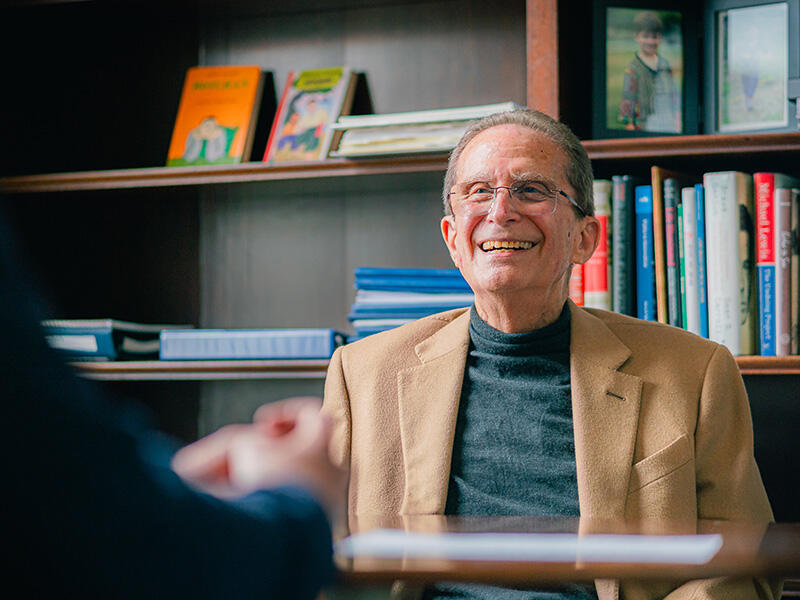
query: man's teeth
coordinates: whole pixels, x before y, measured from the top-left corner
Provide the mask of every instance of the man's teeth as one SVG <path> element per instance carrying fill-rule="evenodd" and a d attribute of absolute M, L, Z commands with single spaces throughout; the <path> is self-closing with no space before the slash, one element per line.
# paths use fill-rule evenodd
<path fill-rule="evenodd" d="M 534 243 L 527 241 L 504 241 L 486 241 L 481 244 L 481 249 L 485 251 L 507 249 L 528 249 L 532 247 Z"/>

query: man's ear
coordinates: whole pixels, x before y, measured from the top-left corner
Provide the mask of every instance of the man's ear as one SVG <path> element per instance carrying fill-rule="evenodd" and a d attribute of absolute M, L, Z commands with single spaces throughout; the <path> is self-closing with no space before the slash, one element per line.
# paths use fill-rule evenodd
<path fill-rule="evenodd" d="M 591 257 L 599 243 L 601 227 L 599 221 L 593 216 L 587 216 L 577 222 L 575 230 L 576 235 L 573 249 L 572 262 L 575 264 L 583 264 Z"/>
<path fill-rule="evenodd" d="M 460 266 L 456 249 L 455 243 L 457 235 L 455 224 L 455 220 L 453 215 L 448 215 L 443 217 L 440 223 L 441 231 L 444 241 L 447 247 L 454 265 L 460 269 Z"/>

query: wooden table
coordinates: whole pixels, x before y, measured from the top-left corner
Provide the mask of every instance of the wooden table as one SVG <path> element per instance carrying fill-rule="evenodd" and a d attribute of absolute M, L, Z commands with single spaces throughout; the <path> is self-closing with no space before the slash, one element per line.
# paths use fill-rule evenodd
<path fill-rule="evenodd" d="M 343 583 L 349 586 L 356 584 L 384 584 L 397 580 L 423 584 L 441 581 L 465 581 L 517 586 L 554 584 L 569 581 L 591 581 L 598 578 L 652 580 L 677 579 L 682 580 L 728 576 L 777 576 L 791 578 L 800 577 L 800 523 L 757 525 L 715 521 L 702 521 L 698 524 L 669 524 L 654 521 L 635 524 L 625 524 L 583 519 L 526 517 L 448 517 L 433 515 L 425 516 L 359 519 L 351 522 L 350 533 L 365 532 L 378 527 L 430 533 L 439 532 L 505 532 L 603 534 L 665 534 L 718 533 L 722 534 L 722 546 L 715 556 L 705 564 L 662 564 L 649 562 L 601 563 L 500 561 L 494 560 L 457 560 L 441 558 L 379 558 L 371 556 L 344 557 L 337 554 L 336 563 Z"/>

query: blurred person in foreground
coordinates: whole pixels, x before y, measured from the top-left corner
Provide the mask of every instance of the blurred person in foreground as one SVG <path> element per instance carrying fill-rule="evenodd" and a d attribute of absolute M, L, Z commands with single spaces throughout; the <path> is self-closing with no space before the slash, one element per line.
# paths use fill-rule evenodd
<path fill-rule="evenodd" d="M 767 524 L 773 517 L 753 454 L 753 431 L 746 392 L 736 363 L 726 347 L 676 328 L 606 311 L 580 308 L 567 299 L 571 267 L 588 261 L 598 244 L 599 224 L 594 216 L 591 163 L 581 143 L 566 126 L 537 111 L 519 110 L 490 116 L 471 124 L 451 154 L 444 183 L 441 231 L 450 255 L 476 296 L 472 307 L 440 313 L 342 347 L 335 352 L 328 371 L 323 411 L 335 422 L 332 445 L 338 465 L 350 467 L 348 514 L 352 517 L 380 514 L 405 515 L 560 516 L 624 522 L 658 519 L 673 525 L 676 533 L 696 533 L 699 519 L 739 520 Z M 588 599 L 779 598 L 781 583 L 762 579 L 720 579 L 688 582 L 648 582 L 597 580 L 593 586 L 567 585 L 557 590 L 519 590 L 442 583 L 423 590 L 426 598 Z"/>
<path fill-rule="evenodd" d="M 329 461 L 330 422 L 320 416 L 318 399 L 298 398 L 264 406 L 256 414 L 254 424 L 228 426 L 176 452 L 174 443 L 151 429 L 139 408 L 102 398 L 92 383 L 78 378 L 47 345 L 38 324 L 41 316 L 35 293 L 12 251 L 9 232 L 0 218 L 0 394 L 3 404 L 3 472 L 6 482 L 2 521 L 8 559 L 6 585 L 24 597 L 149 598 L 314 598 L 333 574 L 330 520 L 343 502 L 346 475 Z"/>

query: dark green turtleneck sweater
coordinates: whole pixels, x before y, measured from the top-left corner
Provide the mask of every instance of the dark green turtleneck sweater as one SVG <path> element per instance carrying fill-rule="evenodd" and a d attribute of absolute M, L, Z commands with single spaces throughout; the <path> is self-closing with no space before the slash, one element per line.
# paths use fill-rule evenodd
<path fill-rule="evenodd" d="M 473 306 L 470 317 L 470 346 L 460 400 L 445 514 L 455 515 L 492 515 L 579 516 L 570 384 L 570 312 L 566 304 L 558 319 L 544 328 L 524 333 L 508 334 L 492 328 L 479 317 Z M 596 598 L 593 586 L 566 586 L 557 590 L 515 590 L 464 584 L 441 584 L 427 590 L 425 598 L 559 599 Z"/>

